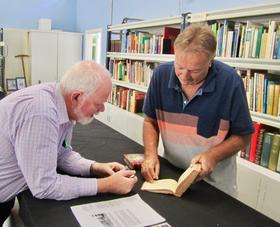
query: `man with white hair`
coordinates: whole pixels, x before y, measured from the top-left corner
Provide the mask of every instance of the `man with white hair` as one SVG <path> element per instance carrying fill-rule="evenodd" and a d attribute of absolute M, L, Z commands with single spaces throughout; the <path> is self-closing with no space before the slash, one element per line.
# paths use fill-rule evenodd
<path fill-rule="evenodd" d="M 0 224 L 1 226 L 9 214 L 17 194 L 29 188 L 33 196 L 41 199 L 45 198 L 59 200 L 66 200 L 83 196 L 90 196 L 105 192 L 123 194 L 129 193 L 137 181 L 137 177 L 129 178 L 135 171 L 125 169 L 123 165 L 117 162 L 101 163 L 83 158 L 79 154 L 72 150 L 71 144 L 72 132 L 75 123 L 88 124 L 94 119 L 94 115 L 104 111 L 104 104 L 111 90 L 112 85 L 109 72 L 102 66 L 91 61 L 84 61 L 74 65 L 64 76 L 60 83 L 47 83 L 33 86 L 20 90 L 9 95 L 0 101 L 0 123 L 1 127 L 0 136 Z M 101 175 L 104 178 L 91 178 L 73 177 L 57 173 L 57 167 L 70 175 L 83 176 Z"/>

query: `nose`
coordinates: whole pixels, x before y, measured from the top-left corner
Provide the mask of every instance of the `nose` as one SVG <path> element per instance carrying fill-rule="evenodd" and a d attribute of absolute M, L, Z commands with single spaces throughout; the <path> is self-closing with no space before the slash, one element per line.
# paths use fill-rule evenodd
<path fill-rule="evenodd" d="M 186 69 L 185 69 L 181 71 L 180 76 L 184 78 L 189 78 L 191 75 L 190 71 Z"/>

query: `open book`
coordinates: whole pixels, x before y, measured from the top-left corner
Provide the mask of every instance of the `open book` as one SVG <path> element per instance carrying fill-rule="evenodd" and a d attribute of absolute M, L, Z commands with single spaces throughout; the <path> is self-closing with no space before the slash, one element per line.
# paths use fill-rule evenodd
<path fill-rule="evenodd" d="M 147 181 L 142 185 L 141 190 L 153 192 L 157 193 L 172 194 L 178 197 L 181 197 L 182 195 L 188 188 L 196 178 L 199 173 L 201 170 L 201 164 L 193 164 L 195 165 L 190 165 L 188 169 L 181 175 L 178 181 L 178 182 L 173 179 L 167 179 L 157 180 L 152 183 L 147 182 Z"/>

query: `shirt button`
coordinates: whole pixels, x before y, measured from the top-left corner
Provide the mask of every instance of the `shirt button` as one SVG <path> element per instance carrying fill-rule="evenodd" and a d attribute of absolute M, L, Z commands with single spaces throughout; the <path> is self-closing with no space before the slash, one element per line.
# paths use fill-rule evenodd
<path fill-rule="evenodd" d="M 184 104 L 187 104 L 187 101 L 184 101 Z"/>

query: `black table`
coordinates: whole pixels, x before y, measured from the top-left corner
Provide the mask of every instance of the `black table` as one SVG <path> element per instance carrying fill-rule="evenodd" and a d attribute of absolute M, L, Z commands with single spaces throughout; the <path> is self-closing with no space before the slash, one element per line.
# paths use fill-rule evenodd
<path fill-rule="evenodd" d="M 280 226 L 280 224 L 272 220 L 208 184 L 202 181 L 191 186 L 180 199 L 174 196 L 140 191 L 143 180 L 138 170 L 137 175 L 139 180 L 134 189 L 128 196 L 138 193 L 142 199 L 166 219 L 169 224 L 176 227 L 199 226 L 208 227 L 212 226 L 219 227 L 224 226 L 243 227 L 257 226 L 264 227 Z M 85 157 L 97 160 L 101 162 L 118 161 L 123 163 L 122 154 L 128 152 L 141 152 L 143 147 L 101 123 L 96 120 L 91 125 L 85 126 L 81 126 L 77 125 L 74 131 L 72 146 Z M 79 198 L 68 201 L 42 200 L 37 199 L 32 196 L 29 190 L 23 192 L 18 196 L 20 207 L 20 215 L 26 226 L 27 227 L 53 227 L 57 226 L 62 227 L 78 227 L 79 225 L 70 208 L 70 206 L 119 198 L 122 196 L 107 194 L 101 194 L 97 196 Z M 182 170 L 176 168 L 171 165 L 165 160 L 161 158 L 161 170 L 160 177 L 177 179 L 182 172 Z"/>

